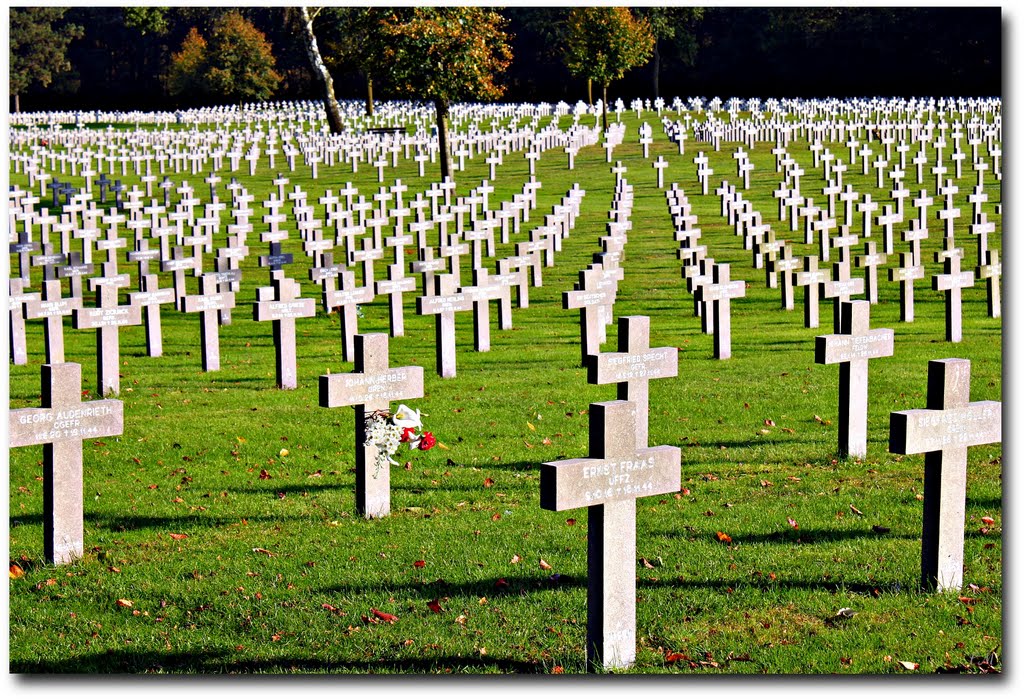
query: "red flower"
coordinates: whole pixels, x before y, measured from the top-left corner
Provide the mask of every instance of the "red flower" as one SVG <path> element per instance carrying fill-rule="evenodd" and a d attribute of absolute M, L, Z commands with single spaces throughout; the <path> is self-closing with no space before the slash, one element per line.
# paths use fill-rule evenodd
<path fill-rule="evenodd" d="M 411 441 L 415 436 L 415 428 L 411 427 L 403 428 L 402 434 L 400 440 L 401 443 L 406 443 Z"/>
<path fill-rule="evenodd" d="M 436 445 L 436 439 L 431 432 L 424 432 L 421 437 L 419 444 L 419 449 L 424 451 L 430 449 Z"/>

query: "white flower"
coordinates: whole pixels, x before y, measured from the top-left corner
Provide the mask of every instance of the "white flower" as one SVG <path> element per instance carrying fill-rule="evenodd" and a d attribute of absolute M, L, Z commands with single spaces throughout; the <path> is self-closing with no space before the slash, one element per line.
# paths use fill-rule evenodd
<path fill-rule="evenodd" d="M 392 419 L 393 424 L 401 428 L 411 427 L 414 428 L 420 428 L 422 425 L 419 409 L 414 410 L 403 404 L 394 412 Z"/>

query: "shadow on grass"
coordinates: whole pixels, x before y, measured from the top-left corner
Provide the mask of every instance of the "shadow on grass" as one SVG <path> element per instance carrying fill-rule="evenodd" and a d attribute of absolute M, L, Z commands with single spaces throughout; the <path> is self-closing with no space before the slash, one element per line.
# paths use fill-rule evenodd
<path fill-rule="evenodd" d="M 528 674 L 547 673 L 546 668 L 538 661 L 531 662 L 489 655 L 484 657 L 439 655 L 420 659 L 383 659 L 367 661 L 331 660 L 287 656 L 261 660 L 233 659 L 228 651 L 203 650 L 201 654 L 118 651 L 101 653 L 64 660 L 42 661 L 11 661 L 10 672 L 18 674 L 140 674 L 171 673 L 232 675 L 237 674 L 296 674 L 350 672 L 365 674 L 388 673 L 436 674 L 454 671 L 461 673 L 501 673 Z M 19 679 L 29 685 L 41 685 L 54 678 L 26 677 Z"/>

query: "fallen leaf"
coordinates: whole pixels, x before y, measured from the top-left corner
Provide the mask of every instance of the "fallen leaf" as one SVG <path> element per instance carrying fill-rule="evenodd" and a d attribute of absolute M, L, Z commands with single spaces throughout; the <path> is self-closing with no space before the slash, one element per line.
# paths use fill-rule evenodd
<path fill-rule="evenodd" d="M 501 514 L 499 513 L 495 513 L 491 518 L 492 521 L 497 521 L 501 519 Z"/>
<path fill-rule="evenodd" d="M 995 520 L 991 517 L 987 516 L 983 516 L 982 518 L 981 516 L 981 521 L 986 524 L 992 526 L 995 522 Z"/>
<path fill-rule="evenodd" d="M 912 662 L 908 661 L 898 661 L 900 665 L 904 668 L 908 670 L 915 670 L 919 668 L 919 663 Z"/>
<path fill-rule="evenodd" d="M 500 589 L 510 587 L 509 583 L 503 578 L 498 578 L 495 583 L 495 587 Z"/>
<path fill-rule="evenodd" d="M 679 661 L 689 660 L 689 658 L 686 654 L 672 651 L 668 651 L 665 656 L 665 662 L 669 664 L 675 663 Z"/>
<path fill-rule="evenodd" d="M 18 565 L 14 563 L 11 563 L 9 569 L 9 575 L 11 579 L 16 579 L 21 577 L 25 575 L 25 571 Z"/>
<path fill-rule="evenodd" d="M 564 670 L 562 666 L 558 665 L 557 665 L 553 667 L 552 666 L 551 674 L 563 674 Z"/>
<path fill-rule="evenodd" d="M 371 614 L 378 619 L 392 624 L 399 620 L 397 616 L 381 611 L 375 608 L 371 608 Z"/>
<path fill-rule="evenodd" d="M 863 512 L 858 509 L 852 504 L 850 504 L 850 510 L 855 514 L 859 515 L 863 515 Z"/>
<path fill-rule="evenodd" d="M 799 529 L 799 526 L 795 519 L 791 517 L 787 517 L 787 521 L 790 526 L 795 529 Z"/>
<path fill-rule="evenodd" d="M 489 488 L 493 486 L 494 482 L 490 477 L 488 477 L 484 479 L 483 485 L 485 488 Z"/>
<path fill-rule="evenodd" d="M 438 599 L 435 598 L 427 603 L 428 608 L 434 613 L 440 613 L 444 611 L 440 605 Z"/>
<path fill-rule="evenodd" d="M 849 619 L 856 615 L 856 613 L 853 609 L 844 607 L 839 609 L 835 616 L 838 618 Z"/>
<path fill-rule="evenodd" d="M 539 565 L 541 569 L 546 570 L 551 570 L 552 566 L 546 562 L 542 557 L 539 561 Z"/>
<path fill-rule="evenodd" d="M 536 429 L 534 425 L 532 423 L 528 422 L 526 424 L 528 428 L 532 431 L 536 431 Z"/>
<path fill-rule="evenodd" d="M 566 521 L 567 526 L 573 526 L 576 524 L 576 520 L 573 518 L 568 518 Z"/>
<path fill-rule="evenodd" d="M 511 559 L 510 563 L 515 564 L 516 564 L 520 563 L 522 559 L 521 558 L 518 554 L 514 554 L 512 558 Z"/>
<path fill-rule="evenodd" d="M 188 534 L 176 533 L 169 533 L 169 535 L 172 539 L 179 540 L 185 539 L 188 538 Z"/>
<path fill-rule="evenodd" d="M 273 557 L 274 555 L 272 552 L 264 548 L 260 548 L 258 547 L 252 549 L 253 552 L 266 554 L 269 557 Z"/>
<path fill-rule="evenodd" d="M 654 569 L 655 567 L 653 564 L 648 561 L 645 557 L 641 557 L 639 561 L 642 566 L 648 569 Z"/>
<path fill-rule="evenodd" d="M 287 449 L 282 448 L 279 452 L 279 457 L 285 457 L 289 455 L 289 450 Z"/>
<path fill-rule="evenodd" d="M 419 568 L 424 568 L 426 564 L 424 560 L 418 560 L 413 563 L 414 567 Z"/>
<path fill-rule="evenodd" d="M 769 419 L 765 419 L 763 423 L 767 426 L 772 427 L 776 426 L 776 424 L 773 420 Z"/>
<path fill-rule="evenodd" d="M 723 532 L 719 531 L 716 532 L 716 536 L 719 541 L 727 543 L 731 543 L 732 541 L 731 537 L 727 534 Z"/>
<path fill-rule="evenodd" d="M 133 602 L 131 600 L 123 598 L 119 598 L 116 603 L 119 607 L 128 608 L 133 606 Z"/>
<path fill-rule="evenodd" d="M 263 480 L 269 479 L 272 477 L 270 473 L 265 469 L 261 469 L 259 476 L 260 479 Z"/>

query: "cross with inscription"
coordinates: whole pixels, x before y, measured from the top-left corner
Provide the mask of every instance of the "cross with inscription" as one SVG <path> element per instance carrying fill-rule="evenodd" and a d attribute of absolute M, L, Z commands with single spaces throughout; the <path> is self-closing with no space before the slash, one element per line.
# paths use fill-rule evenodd
<path fill-rule="evenodd" d="M 925 454 L 921 573 L 922 587 L 939 591 L 960 589 L 963 582 L 963 559 L 968 447 L 1001 442 L 1002 404 L 996 401 L 970 402 L 970 360 L 953 358 L 928 361 L 927 408 L 890 413 L 889 452 L 896 454 Z"/>
<path fill-rule="evenodd" d="M 300 286 L 295 280 L 286 277 L 271 280 L 270 293 L 260 295 L 265 297 L 253 304 L 253 319 L 258 322 L 272 321 L 276 361 L 276 376 L 277 386 L 282 389 L 293 389 L 297 387 L 296 350 L 296 319 L 315 316 L 315 301 L 311 298 L 299 298 Z"/>
<path fill-rule="evenodd" d="M 97 386 L 99 395 L 118 394 L 120 387 L 119 328 L 131 325 L 141 325 L 141 307 L 130 304 L 118 306 L 118 287 L 111 285 L 100 285 L 96 293 L 97 297 L 97 307 L 85 307 L 74 309 L 72 313 L 72 328 L 77 329 L 96 329 Z"/>
<path fill-rule="evenodd" d="M 123 403 L 117 400 L 102 400 L 82 402 L 81 365 L 72 363 L 47 363 L 41 367 L 41 407 L 9 410 L 8 444 L 10 448 L 43 444 L 43 509 L 44 555 L 48 562 L 58 565 L 68 564 L 82 557 L 84 549 L 83 482 L 83 441 L 123 434 Z"/>
<path fill-rule="evenodd" d="M 185 257 L 184 248 L 175 246 L 172 250 L 172 256 L 170 259 L 161 261 L 160 266 L 162 272 L 172 272 L 173 278 L 173 285 L 175 297 L 175 305 L 176 309 L 180 310 L 180 300 L 186 295 L 186 284 L 185 271 L 195 269 L 196 265 L 196 261 L 195 257 Z"/>
<path fill-rule="evenodd" d="M 66 254 L 67 264 L 58 266 L 56 273 L 58 278 L 68 278 L 70 281 L 70 296 L 81 298 L 83 293 L 82 284 L 82 278 L 89 275 L 93 274 L 94 268 L 93 263 L 83 263 L 80 252 L 74 251 Z"/>
<path fill-rule="evenodd" d="M 793 272 L 793 285 L 804 288 L 804 320 L 806 328 L 817 328 L 819 324 L 819 299 L 820 285 L 827 280 L 826 272 L 818 268 L 818 258 L 814 256 L 808 256 L 804 258 L 802 271 Z"/>
<path fill-rule="evenodd" d="M 159 277 L 155 274 L 146 274 L 139 277 L 141 291 L 128 293 L 129 301 L 132 305 L 141 307 L 144 311 L 144 321 L 147 350 L 148 357 L 162 357 L 162 327 L 160 306 L 169 303 L 177 303 L 174 289 L 169 287 L 159 288 Z"/>
<path fill-rule="evenodd" d="M 785 310 L 793 310 L 795 306 L 794 297 L 794 275 L 801 264 L 800 258 L 793 256 L 792 247 L 781 240 L 782 244 L 778 257 L 769 260 L 767 267 L 768 273 L 779 278 L 779 287 L 781 291 L 781 308 Z"/>
<path fill-rule="evenodd" d="M 217 274 L 204 274 L 200 279 L 200 291 L 198 295 L 187 295 L 182 300 L 181 310 L 186 313 L 200 313 L 200 339 L 202 350 L 202 367 L 205 372 L 220 370 L 219 315 L 220 310 L 233 308 L 235 304 L 235 294 L 229 291 L 218 292 Z"/>
<path fill-rule="evenodd" d="M 872 304 L 878 303 L 878 268 L 886 263 L 888 256 L 877 252 L 877 247 L 875 241 L 868 241 L 864 246 L 864 254 L 854 257 L 855 266 L 864 269 L 864 286 L 868 301 Z"/>
<path fill-rule="evenodd" d="M 864 458 L 867 452 L 868 376 L 868 361 L 875 358 L 892 356 L 894 352 L 894 332 L 890 329 L 869 329 L 870 302 L 859 300 L 841 303 L 843 331 L 837 334 L 817 336 L 815 342 L 815 363 L 824 365 L 839 364 L 839 440 L 838 449 L 840 458 Z"/>
<path fill-rule="evenodd" d="M 569 310 L 578 309 L 580 313 L 581 345 L 581 366 L 587 366 L 591 355 L 597 354 L 600 350 L 600 341 L 602 326 L 600 309 L 608 304 L 615 291 L 599 287 L 597 273 L 591 268 L 579 271 L 579 280 L 574 290 L 563 292 L 563 309 Z"/>
<path fill-rule="evenodd" d="M 456 353 L 455 312 L 471 310 L 475 304 L 469 295 L 458 291 L 459 282 L 452 274 L 440 274 L 435 276 L 435 293 L 431 296 L 420 296 L 416 298 L 416 311 L 418 315 L 435 315 L 435 352 L 437 373 L 444 379 L 456 376 Z"/>
<path fill-rule="evenodd" d="M 850 300 L 851 296 L 864 293 L 864 279 L 850 277 L 850 262 L 834 262 L 832 272 L 832 279 L 821 283 L 821 298 L 833 298 L 833 333 L 845 332 L 842 323 L 841 304 Z"/>
<path fill-rule="evenodd" d="M 44 343 L 46 364 L 64 363 L 64 343 L 63 318 L 82 306 L 82 299 L 78 297 L 61 297 L 61 281 L 54 276 L 55 268 L 47 265 L 44 269 L 44 279 L 42 283 L 42 300 L 28 300 L 24 305 L 24 314 L 26 319 L 45 319 L 44 332 Z"/>
<path fill-rule="evenodd" d="M 329 312 L 337 308 L 339 312 L 343 357 L 345 361 L 354 361 L 355 353 L 355 336 L 358 331 L 358 305 L 369 303 L 374 299 L 374 287 L 356 286 L 355 273 L 344 267 L 338 274 L 340 281 L 340 289 L 327 289 L 322 293 L 323 305 Z"/>
<path fill-rule="evenodd" d="M 914 280 L 924 278 L 925 270 L 923 266 L 915 262 L 913 254 L 909 252 L 900 253 L 900 267 L 888 269 L 888 277 L 890 282 L 900 282 L 900 303 L 901 307 L 900 318 L 901 322 L 914 322 Z"/>
<path fill-rule="evenodd" d="M 390 469 L 387 461 L 378 461 L 378 448 L 374 445 L 366 445 L 366 421 L 375 411 L 388 411 L 390 402 L 420 398 L 424 395 L 423 368 L 418 366 L 389 367 L 388 335 L 381 333 L 355 335 L 356 354 L 354 371 L 350 373 L 321 375 L 319 379 L 319 405 L 325 408 L 352 406 L 355 412 L 356 474 L 356 511 L 368 519 L 387 516 L 390 512 Z"/>
<path fill-rule="evenodd" d="M 550 462 L 541 464 L 540 503 L 543 509 L 560 512 L 581 507 L 588 507 L 587 553 L 588 557 L 587 628 L 586 656 L 590 671 L 630 667 L 636 658 L 636 503 L 638 498 L 679 491 L 681 450 L 674 446 L 638 447 L 637 422 L 638 410 L 635 402 L 618 400 L 604 403 L 591 403 L 589 409 L 590 431 L 590 457 Z"/>
<path fill-rule="evenodd" d="M 587 367 L 589 383 L 598 385 L 617 384 L 617 400 L 632 401 L 637 408 L 636 417 L 636 448 L 645 448 L 648 443 L 648 414 L 649 380 L 678 376 L 678 347 L 650 348 L 650 319 L 646 316 L 623 316 L 618 319 L 618 352 L 599 352 L 590 356 Z"/>

